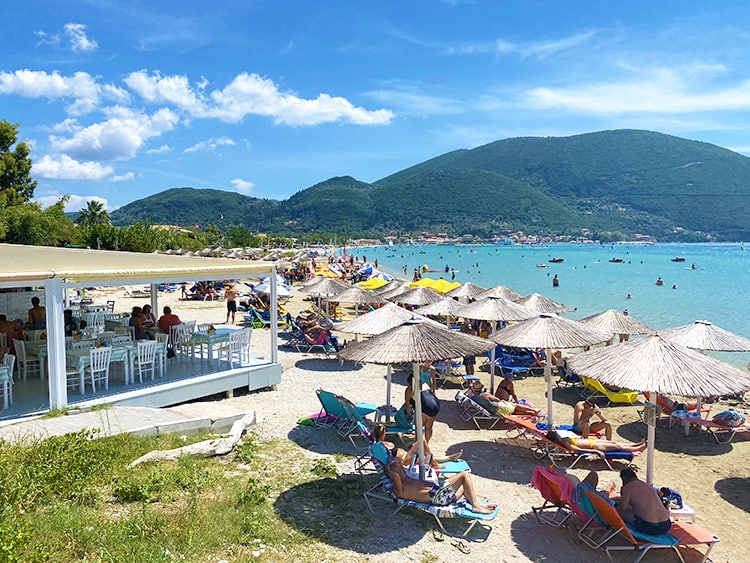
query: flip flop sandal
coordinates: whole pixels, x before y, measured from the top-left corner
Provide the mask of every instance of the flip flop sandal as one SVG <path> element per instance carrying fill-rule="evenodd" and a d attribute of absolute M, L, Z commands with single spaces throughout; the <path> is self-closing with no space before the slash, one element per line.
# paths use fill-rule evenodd
<path fill-rule="evenodd" d="M 443 542 L 445 538 L 441 530 L 436 529 L 434 530 L 433 531 L 433 536 L 436 542 Z"/>
<path fill-rule="evenodd" d="M 455 547 L 460 551 L 465 554 L 470 554 L 471 552 L 470 548 L 463 541 L 459 540 L 455 540 L 451 542 L 451 545 Z"/>

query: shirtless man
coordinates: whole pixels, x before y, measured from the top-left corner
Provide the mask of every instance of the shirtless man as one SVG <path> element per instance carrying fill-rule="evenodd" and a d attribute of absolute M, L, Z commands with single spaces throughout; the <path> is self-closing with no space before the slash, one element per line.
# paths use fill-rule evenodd
<path fill-rule="evenodd" d="M 671 525 L 669 513 L 662 503 L 655 489 L 650 485 L 638 479 L 633 469 L 627 468 L 620 471 L 620 475 L 623 483 L 620 499 L 616 502 L 616 508 L 625 520 L 632 523 L 637 530 L 647 534 L 658 535 L 668 532 Z"/>
<path fill-rule="evenodd" d="M 448 506 L 465 497 L 476 513 L 490 514 L 495 510 L 496 504 L 482 504 L 476 495 L 470 473 L 465 471 L 451 476 L 437 484 L 433 482 L 414 479 L 406 475 L 402 461 L 394 458 L 386 467 L 386 473 L 393 483 L 395 496 L 404 499 L 441 506 Z"/>
<path fill-rule="evenodd" d="M 591 432 L 599 432 L 604 430 L 606 439 L 611 441 L 612 437 L 612 427 L 610 422 L 606 420 L 599 407 L 595 405 L 591 400 L 587 399 L 578 403 L 574 406 L 573 423 L 573 432 L 580 435 L 584 438 L 588 438 Z M 591 420 L 595 414 L 600 420 L 592 423 Z"/>
<path fill-rule="evenodd" d="M 237 309 L 237 305 L 236 300 L 238 293 L 234 287 L 235 286 L 230 286 L 225 290 L 224 294 L 227 304 L 227 313 L 226 324 L 228 324 L 231 316 L 231 321 L 233 325 L 235 322 L 235 316 Z"/>
<path fill-rule="evenodd" d="M 28 328 L 34 330 L 46 329 L 46 309 L 40 305 L 40 299 L 35 296 L 31 298 L 32 307 L 28 312 Z"/>

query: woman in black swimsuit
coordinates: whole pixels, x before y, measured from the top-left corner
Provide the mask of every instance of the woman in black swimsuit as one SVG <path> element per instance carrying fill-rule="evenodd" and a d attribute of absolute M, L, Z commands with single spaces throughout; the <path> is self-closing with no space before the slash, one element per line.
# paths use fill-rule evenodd
<path fill-rule="evenodd" d="M 373 437 L 376 442 L 381 442 L 388 449 L 390 459 L 396 458 L 401 460 L 404 466 L 410 465 L 412 455 L 416 455 L 418 451 L 418 447 L 416 442 L 412 445 L 408 451 L 402 449 L 398 447 L 393 443 L 385 440 L 387 427 L 382 424 L 376 424 L 373 429 Z M 432 455 L 431 462 L 431 466 L 435 468 L 440 468 L 440 464 L 449 461 L 455 461 L 461 458 L 462 450 L 454 454 L 441 456 L 433 456 L 427 443 L 424 444 L 425 457 Z"/>
<path fill-rule="evenodd" d="M 495 395 L 501 399 L 507 401 L 519 402 L 517 395 L 515 393 L 514 387 L 512 379 L 512 375 L 506 375 L 501 381 L 498 386 L 496 390 Z"/>

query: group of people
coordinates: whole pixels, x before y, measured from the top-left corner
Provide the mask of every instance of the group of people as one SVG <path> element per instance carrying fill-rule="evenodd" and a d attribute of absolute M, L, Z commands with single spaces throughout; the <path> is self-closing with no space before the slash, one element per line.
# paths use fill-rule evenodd
<path fill-rule="evenodd" d="M 310 344 L 325 345 L 331 347 L 338 352 L 340 348 L 338 339 L 332 335 L 330 327 L 321 325 L 316 314 L 309 310 L 302 310 L 295 319 L 295 323 L 299 328 L 304 336 L 306 341 Z"/>
<path fill-rule="evenodd" d="M 131 311 L 129 326 L 133 327 L 135 340 L 153 340 L 158 332 L 169 334 L 171 326 L 177 325 L 181 323 L 180 317 L 174 314 L 169 306 L 164 306 L 163 311 L 163 315 L 157 319 L 150 304 L 147 304 L 142 307 L 138 306 L 134 306 Z"/>

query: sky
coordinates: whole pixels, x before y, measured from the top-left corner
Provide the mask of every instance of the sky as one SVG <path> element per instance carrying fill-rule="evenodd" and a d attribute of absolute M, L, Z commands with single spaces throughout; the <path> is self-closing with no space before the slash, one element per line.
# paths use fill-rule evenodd
<path fill-rule="evenodd" d="M 31 144 L 36 201 L 46 206 L 70 195 L 67 210 L 75 211 L 95 199 L 111 211 L 130 202 L 175 187 L 211 188 L 279 201 L 332 177 L 348 175 L 369 183 L 452 150 L 472 148 L 501 139 L 528 136 L 565 136 L 610 129 L 645 129 L 712 143 L 750 156 L 750 3 L 634 0 L 628 2 L 504 0 L 383 1 L 229 0 L 199 1 L 27 0 L 3 6 L 3 56 L 0 65 L 0 118 L 19 124 L 19 139 Z"/>

